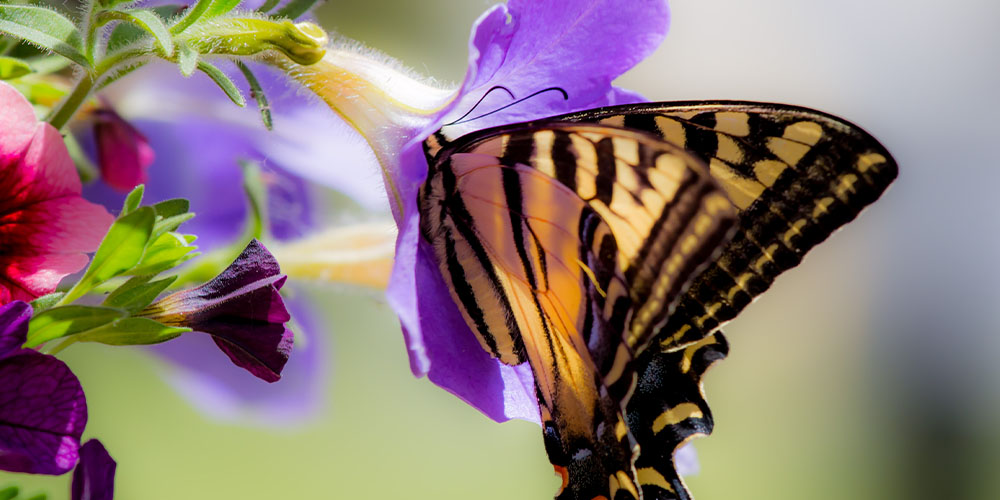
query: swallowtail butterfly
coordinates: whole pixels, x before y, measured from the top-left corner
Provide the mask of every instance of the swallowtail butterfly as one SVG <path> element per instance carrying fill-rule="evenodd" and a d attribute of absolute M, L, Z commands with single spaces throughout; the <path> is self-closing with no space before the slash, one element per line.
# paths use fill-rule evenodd
<path fill-rule="evenodd" d="M 430 171 L 419 197 L 422 236 L 432 246 L 440 270 L 456 304 L 484 349 L 506 364 L 529 363 L 534 373 L 547 453 L 564 482 L 558 499 L 690 499 L 673 463 L 673 450 L 696 434 L 709 434 L 713 424 L 700 384 L 707 367 L 727 354 L 728 346 L 719 328 L 769 287 L 778 274 L 798 264 L 806 252 L 875 201 L 895 178 L 898 168 L 885 148 L 860 128 L 830 115 L 800 107 L 749 102 L 721 101 L 650 103 L 608 107 L 474 132 L 452 140 L 439 131 L 424 143 Z"/>

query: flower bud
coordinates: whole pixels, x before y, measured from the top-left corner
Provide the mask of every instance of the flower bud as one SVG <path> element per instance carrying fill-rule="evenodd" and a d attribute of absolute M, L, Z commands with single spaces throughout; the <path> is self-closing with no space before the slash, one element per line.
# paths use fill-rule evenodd
<path fill-rule="evenodd" d="M 156 301 L 138 314 L 143 317 L 171 326 L 185 327 L 212 335 L 213 339 L 235 364 L 247 370 L 257 377 L 269 382 L 278 380 L 292 348 L 293 334 L 284 324 L 291 319 L 279 292 L 287 277 L 281 274 L 276 260 L 259 241 L 253 240 L 233 263 L 217 276 L 202 286 L 174 293 Z"/>

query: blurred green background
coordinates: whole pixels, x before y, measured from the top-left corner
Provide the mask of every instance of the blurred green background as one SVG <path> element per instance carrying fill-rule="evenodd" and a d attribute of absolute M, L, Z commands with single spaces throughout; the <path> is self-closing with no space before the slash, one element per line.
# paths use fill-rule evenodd
<path fill-rule="evenodd" d="M 617 82 L 654 100 L 733 98 L 797 103 L 834 113 L 867 128 L 887 146 L 900 164 L 900 179 L 876 205 L 812 253 L 727 328 L 732 346 L 731 357 L 708 374 L 706 388 L 718 424 L 714 436 L 696 441 L 702 471 L 688 480 L 697 499 L 1000 499 L 1000 345 L 997 187 L 1000 183 L 995 144 L 1000 136 L 1000 4 L 994 1 L 848 0 L 809 3 L 796 0 L 673 0 L 671 32 L 659 51 Z M 118 461 L 117 498 L 127 500 L 323 498 L 543 499 L 552 497 L 558 484 L 546 459 L 538 426 L 520 421 L 498 425 L 424 379 L 411 377 L 397 320 L 380 296 L 315 285 L 307 291 L 328 325 L 329 371 L 328 402 L 317 417 L 289 428 L 268 429 L 215 421 L 197 412 L 158 376 L 163 364 L 137 350 L 80 344 L 63 357 L 81 378 L 90 406 L 89 436 L 100 438 Z M 323 26 L 380 50 L 441 81 L 459 81 L 464 74 L 469 26 L 492 2 L 366 0 L 362 2 L 330 0 L 317 11 Z M 13 481 L 58 500 L 68 489 L 68 479 L 2 475 L 0 485 Z"/>

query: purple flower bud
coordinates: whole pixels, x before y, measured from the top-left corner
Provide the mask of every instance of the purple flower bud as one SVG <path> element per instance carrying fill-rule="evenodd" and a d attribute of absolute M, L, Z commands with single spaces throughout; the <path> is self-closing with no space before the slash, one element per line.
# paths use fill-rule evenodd
<path fill-rule="evenodd" d="M 80 458 L 79 463 L 73 473 L 71 492 L 71 500 L 113 500 L 114 486 L 115 473 L 117 464 L 108 453 L 102 443 L 95 439 L 91 439 L 80 448 Z"/>
<path fill-rule="evenodd" d="M 253 239 L 235 261 L 216 277 L 202 286 L 174 293 L 150 305 L 140 315 L 168 325 L 186 327 L 212 335 L 215 342 L 230 358 L 234 363 L 267 382 L 277 381 L 291 351 L 293 339 L 292 332 L 284 326 L 290 318 L 279 292 L 286 279 L 280 272 L 278 263 L 259 241 Z"/>
<path fill-rule="evenodd" d="M 145 136 L 110 108 L 103 108 L 95 111 L 94 133 L 97 145 L 98 159 L 102 177 L 107 184 L 117 190 L 126 192 L 147 181 L 147 170 L 156 157 Z"/>
<path fill-rule="evenodd" d="M 0 469 L 16 472 L 58 475 L 69 471 L 77 462 L 80 438 L 87 421 L 87 409 L 83 390 L 77 378 L 63 362 L 51 356 L 19 347 L 25 341 L 32 307 L 23 301 L 14 301 L 0 307 Z"/>

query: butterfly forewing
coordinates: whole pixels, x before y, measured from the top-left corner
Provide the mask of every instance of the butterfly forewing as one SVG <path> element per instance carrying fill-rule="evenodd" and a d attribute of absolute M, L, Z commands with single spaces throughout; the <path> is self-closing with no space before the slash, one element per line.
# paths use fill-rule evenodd
<path fill-rule="evenodd" d="M 535 375 L 550 458 L 567 479 L 564 498 L 626 495 L 639 496 L 633 462 L 635 448 L 621 415 L 622 406 L 634 379 L 633 356 L 648 342 L 690 280 L 725 239 L 736 213 L 701 161 L 652 135 L 608 126 L 581 124 L 536 123 L 490 130 L 467 136 L 442 148 L 431 162 L 431 171 L 420 198 L 423 237 L 432 244 L 440 268 L 463 315 L 485 349 L 506 363 L 530 362 Z"/>
<path fill-rule="evenodd" d="M 896 176 L 897 168 L 891 156 L 873 137 L 850 123 L 817 111 L 786 105 L 728 101 L 653 103 L 601 108 L 558 118 L 573 121 L 591 121 L 612 124 L 654 133 L 696 155 L 709 164 L 712 175 L 721 184 L 740 213 L 737 232 L 715 261 L 696 278 L 657 337 L 664 349 L 673 349 L 699 340 L 733 317 L 768 287 L 780 273 L 798 264 L 804 254 L 878 198 Z"/>

